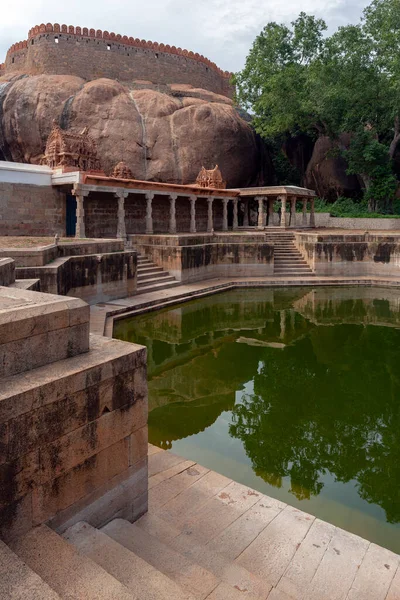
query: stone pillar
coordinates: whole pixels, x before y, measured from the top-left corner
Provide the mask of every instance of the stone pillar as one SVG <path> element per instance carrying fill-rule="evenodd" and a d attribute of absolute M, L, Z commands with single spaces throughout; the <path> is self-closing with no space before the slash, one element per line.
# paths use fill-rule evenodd
<path fill-rule="evenodd" d="M 236 198 L 234 199 L 232 199 L 233 205 L 233 230 L 237 230 L 238 228 L 238 199 Z"/>
<path fill-rule="evenodd" d="M 296 225 L 296 197 L 292 197 L 290 200 L 291 206 L 290 221 L 290 225 L 291 227 L 295 227 Z"/>
<path fill-rule="evenodd" d="M 126 240 L 126 234 L 125 211 L 125 198 L 128 196 L 129 192 L 124 190 L 120 190 L 115 193 L 115 196 L 118 200 L 118 211 L 117 234 L 117 238 L 121 238 Z"/>
<path fill-rule="evenodd" d="M 273 220 L 274 214 L 274 198 L 269 198 L 268 201 L 268 225 L 269 227 L 273 227 L 274 225 L 274 218 Z"/>
<path fill-rule="evenodd" d="M 247 199 L 245 200 L 244 201 L 244 206 L 243 223 L 243 227 L 248 227 L 249 225 L 249 203 Z"/>
<path fill-rule="evenodd" d="M 223 220 L 222 229 L 223 231 L 227 231 L 228 229 L 228 204 L 229 200 L 228 198 L 224 198 L 222 199 L 223 205 Z"/>
<path fill-rule="evenodd" d="M 146 234 L 153 234 L 153 228 L 152 207 L 152 201 L 154 197 L 154 193 L 152 192 L 148 192 L 145 194 L 146 200 Z"/>
<path fill-rule="evenodd" d="M 213 224 L 213 197 L 209 197 L 207 198 L 208 206 L 208 217 L 207 228 L 207 232 L 212 233 L 213 233 L 214 229 Z"/>
<path fill-rule="evenodd" d="M 263 229 L 264 225 L 264 215 L 263 217 L 264 209 L 264 198 L 260 196 L 257 198 L 258 202 L 258 229 Z"/>
<path fill-rule="evenodd" d="M 84 202 L 84 198 L 88 196 L 90 192 L 74 190 L 73 193 L 75 195 L 77 203 L 76 218 L 76 231 L 75 238 L 86 238 L 85 227 L 85 215 Z"/>
<path fill-rule="evenodd" d="M 287 196 L 285 195 L 281 196 L 279 198 L 281 202 L 281 221 L 280 226 L 284 228 L 286 227 L 286 206 Z"/>
<path fill-rule="evenodd" d="M 170 214 L 169 229 L 169 233 L 171 234 L 175 234 L 176 232 L 176 204 L 177 194 L 172 194 L 169 196 L 170 202 Z"/>
<path fill-rule="evenodd" d="M 310 227 L 315 228 L 315 201 L 313 197 L 310 201 Z"/>
<path fill-rule="evenodd" d="M 305 198 L 303 199 L 302 216 L 302 226 L 305 227 L 307 226 L 307 199 Z"/>
<path fill-rule="evenodd" d="M 197 197 L 195 196 L 190 196 L 190 233 L 196 233 L 196 203 Z"/>

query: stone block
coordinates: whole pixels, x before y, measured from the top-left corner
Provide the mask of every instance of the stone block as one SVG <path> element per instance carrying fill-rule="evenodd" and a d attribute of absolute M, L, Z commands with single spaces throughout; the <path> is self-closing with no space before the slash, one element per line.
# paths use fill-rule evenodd
<path fill-rule="evenodd" d="M 25 455 L 14 461 L 0 465 L 0 509 L 5 507 L 6 505 L 14 502 L 23 496 L 28 494 L 32 488 L 36 486 L 40 481 L 40 473 L 39 450 Z"/>
<path fill-rule="evenodd" d="M 106 414 L 78 429 L 58 439 L 40 450 L 41 482 L 49 481 L 82 463 L 122 439 L 136 437 L 131 433 L 137 429 L 143 429 L 147 419 L 147 415 L 144 409 L 144 399 L 138 399 L 135 403 Z M 130 447 L 130 440 L 127 441 Z"/>
<path fill-rule="evenodd" d="M 129 445 L 127 440 L 123 439 L 94 456 L 57 478 L 33 490 L 32 495 L 32 502 L 33 520 L 36 525 L 47 521 L 61 511 L 83 498 L 120 473 L 129 468 Z"/>
<path fill-rule="evenodd" d="M 134 514 L 138 518 L 147 511 L 147 490 L 148 470 L 147 459 L 143 459 L 137 463 L 105 483 L 90 494 L 59 513 L 51 520 L 51 526 L 61 533 L 69 527 L 80 521 L 85 521 L 96 527 L 100 527 L 122 513 L 129 516 L 129 520 L 134 520 Z"/>
<path fill-rule="evenodd" d="M 11 540 L 23 535 L 32 528 L 33 524 L 32 497 L 32 493 L 29 494 L 14 502 L 8 504 L 0 509 L 0 538 L 7 543 Z"/>
<path fill-rule="evenodd" d="M 148 442 L 148 429 L 147 424 L 142 427 L 135 430 L 130 437 L 130 464 L 132 465 L 141 460 L 147 456 Z"/>

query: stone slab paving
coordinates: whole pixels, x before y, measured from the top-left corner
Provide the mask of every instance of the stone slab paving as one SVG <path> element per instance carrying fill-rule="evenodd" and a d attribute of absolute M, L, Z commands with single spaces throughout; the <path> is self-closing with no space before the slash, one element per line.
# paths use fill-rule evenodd
<path fill-rule="evenodd" d="M 400 600 L 400 556 L 386 549 L 240 484 L 201 466 L 149 445 L 149 467 L 152 472 L 149 513 L 135 524 L 221 579 L 221 583 L 206 597 L 212 600 L 234 599 L 237 591 L 237 598 L 279 600 Z"/>

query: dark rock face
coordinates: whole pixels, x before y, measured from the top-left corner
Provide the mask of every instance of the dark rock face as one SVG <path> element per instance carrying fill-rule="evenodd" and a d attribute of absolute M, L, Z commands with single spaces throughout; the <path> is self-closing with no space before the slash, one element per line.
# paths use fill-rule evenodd
<path fill-rule="evenodd" d="M 64 128 L 77 132 L 87 126 L 98 147 L 98 154 L 105 172 L 109 175 L 117 163 L 123 160 L 137 179 L 187 184 L 194 182 L 201 167 L 211 168 L 218 164 L 229 187 L 246 186 L 263 183 L 259 144 L 253 129 L 240 117 L 230 98 L 186 85 L 169 85 L 158 91 L 144 82 L 134 84 L 132 88 L 110 79 L 99 79 L 87 82 L 77 76 L 51 75 L 16 76 L 11 75 L 0 77 L 0 157 L 17 162 L 39 163 L 54 119 Z"/>
<path fill-rule="evenodd" d="M 339 196 L 356 197 L 360 195 L 361 191 L 360 182 L 356 176 L 346 174 L 347 165 L 345 160 L 340 156 L 335 155 L 335 147 L 332 141 L 328 137 L 322 136 L 316 141 L 311 158 L 307 166 L 303 181 L 304 186 L 315 190 L 320 197 L 334 202 Z M 349 142 L 349 135 L 342 135 L 340 141 L 342 145 L 347 146 Z"/>

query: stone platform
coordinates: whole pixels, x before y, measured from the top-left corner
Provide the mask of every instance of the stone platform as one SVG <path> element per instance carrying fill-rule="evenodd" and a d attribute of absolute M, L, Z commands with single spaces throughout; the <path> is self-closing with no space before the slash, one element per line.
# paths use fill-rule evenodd
<path fill-rule="evenodd" d="M 248 488 L 193 462 L 149 445 L 149 512 L 135 524 L 169 548 L 198 564 L 217 578 L 219 584 L 207 597 L 213 600 L 261 598 L 271 600 L 396 600 L 400 597 L 400 556 L 288 505 Z M 123 539 L 120 532 L 117 539 Z"/>

